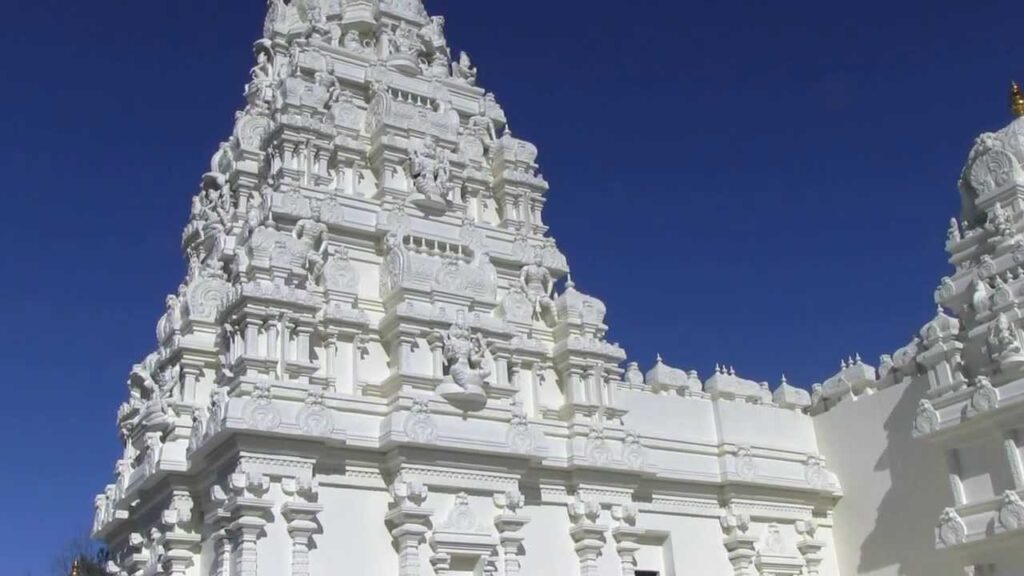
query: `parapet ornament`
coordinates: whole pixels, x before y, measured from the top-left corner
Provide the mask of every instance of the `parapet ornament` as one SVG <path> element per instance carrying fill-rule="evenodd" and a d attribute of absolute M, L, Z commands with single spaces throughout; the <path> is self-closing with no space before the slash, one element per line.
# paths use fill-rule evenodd
<path fill-rule="evenodd" d="M 942 513 L 937 531 L 939 542 L 946 547 L 952 547 L 966 542 L 967 529 L 966 525 L 954 508 L 946 508 Z"/>
<path fill-rule="evenodd" d="M 1024 503 L 1018 493 L 1014 491 L 1008 491 L 1004 493 L 1001 506 L 998 513 L 998 518 L 1000 526 L 1007 531 L 1012 531 L 1024 528 Z"/>
<path fill-rule="evenodd" d="M 989 378 L 984 376 L 978 376 L 975 380 L 975 390 L 971 397 L 970 406 L 972 411 L 977 414 L 987 412 L 999 408 L 1000 396 L 998 389 L 994 388 Z"/>
<path fill-rule="evenodd" d="M 919 403 L 914 423 L 913 435 L 916 437 L 928 435 L 938 430 L 940 423 L 940 416 L 930 401 L 922 398 Z"/>

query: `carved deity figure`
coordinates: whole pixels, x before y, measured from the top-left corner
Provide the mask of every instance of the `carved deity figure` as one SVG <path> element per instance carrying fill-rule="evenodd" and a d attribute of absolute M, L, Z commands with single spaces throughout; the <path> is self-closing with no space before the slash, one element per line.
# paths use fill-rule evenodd
<path fill-rule="evenodd" d="M 328 246 L 328 227 L 320 221 L 320 207 L 317 203 L 311 207 L 312 217 L 298 222 L 293 232 L 294 238 L 302 242 L 306 252 L 304 264 L 310 283 L 317 285 L 321 283 L 323 271 L 325 265 Z"/>
<path fill-rule="evenodd" d="M 486 341 L 482 335 L 472 333 L 464 313 L 460 312 L 457 316 L 455 322 L 449 330 L 442 334 L 443 354 L 449 370 L 449 374 L 454 382 L 465 391 L 481 391 L 485 385 L 485 379 L 492 373 L 482 366 L 487 348 Z"/>
<path fill-rule="evenodd" d="M 255 96 L 255 103 L 261 106 L 269 106 L 273 101 L 273 87 L 276 77 L 275 72 L 275 57 L 269 41 L 264 39 L 254 44 L 254 51 L 256 58 L 256 65 L 250 70 L 251 82 L 247 91 Z"/>
<path fill-rule="evenodd" d="M 485 150 L 489 150 L 497 140 L 496 128 L 493 120 L 489 117 L 481 113 L 470 118 L 468 122 L 468 129 L 469 133 L 478 139 L 484 146 Z"/>
<path fill-rule="evenodd" d="M 442 50 L 446 45 L 446 41 L 444 33 L 445 19 L 443 16 L 432 16 L 428 24 L 421 29 L 419 33 L 420 37 L 434 50 Z"/>
<path fill-rule="evenodd" d="M 452 185 L 450 181 L 451 177 L 451 170 L 447 151 L 437 146 L 436 140 L 432 137 L 428 137 L 424 142 L 422 151 L 414 148 L 410 162 L 410 169 L 416 191 L 428 200 L 433 202 L 446 203 L 450 200 Z"/>
<path fill-rule="evenodd" d="M 1010 238 L 1014 233 L 1013 226 L 1010 216 L 1001 204 L 996 203 L 989 216 L 985 227 L 998 236 L 1004 238 Z"/>
<path fill-rule="evenodd" d="M 165 303 L 166 308 L 164 315 L 158 323 L 157 337 L 160 343 L 164 342 L 171 336 L 180 333 L 182 321 L 181 301 L 177 295 L 172 294 L 167 296 Z"/>
<path fill-rule="evenodd" d="M 520 276 L 520 283 L 534 308 L 534 319 L 553 319 L 555 311 L 553 298 L 554 290 L 554 282 L 551 273 L 543 264 L 542 255 L 538 252 L 534 257 L 532 263 L 525 266 L 522 270 Z"/>
<path fill-rule="evenodd" d="M 452 64 L 452 76 L 463 81 L 472 86 L 476 84 L 478 74 L 477 69 L 473 64 L 467 52 L 461 52 L 458 61 Z"/>
<path fill-rule="evenodd" d="M 123 434 L 130 437 L 140 425 L 148 431 L 159 427 L 168 422 L 170 415 L 170 408 L 166 401 L 166 390 L 154 377 L 158 357 L 158 353 L 152 353 L 142 362 L 134 366 L 128 379 L 129 399 L 119 410 L 119 418 Z"/>
<path fill-rule="evenodd" d="M 193 221 L 198 222 L 203 250 L 203 262 L 209 270 L 218 271 L 221 267 L 221 261 L 227 237 L 233 226 L 234 210 L 229 186 L 225 175 L 211 172 L 204 175 L 201 193 L 193 200 L 192 215 Z"/>
<path fill-rule="evenodd" d="M 996 319 L 989 330 L 988 341 L 989 350 L 993 359 L 1005 367 L 1009 364 L 1018 364 L 1024 362 L 1024 350 L 1019 333 L 1007 316 L 1000 314 Z"/>

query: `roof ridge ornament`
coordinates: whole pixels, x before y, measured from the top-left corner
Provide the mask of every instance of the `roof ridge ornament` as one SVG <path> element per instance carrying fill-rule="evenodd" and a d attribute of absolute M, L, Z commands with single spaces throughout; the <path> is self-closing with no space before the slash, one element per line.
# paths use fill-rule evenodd
<path fill-rule="evenodd" d="M 1024 94 L 1016 81 L 1011 81 L 1010 105 L 1012 114 L 1017 118 L 1024 116 Z"/>

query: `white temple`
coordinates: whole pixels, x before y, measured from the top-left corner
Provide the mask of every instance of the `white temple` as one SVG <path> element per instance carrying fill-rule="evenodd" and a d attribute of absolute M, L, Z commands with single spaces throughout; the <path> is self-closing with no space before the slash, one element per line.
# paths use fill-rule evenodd
<path fill-rule="evenodd" d="M 95 535 L 111 548 L 111 576 L 327 576 L 331 575 L 670 576 L 1018 576 L 1024 574 L 1024 345 L 1019 327 L 1024 323 L 1024 96 L 1015 91 L 1016 120 L 999 132 L 979 137 L 961 177 L 962 219 L 952 222 L 946 246 L 956 273 L 942 280 L 935 295 L 940 311 L 910 342 L 874 367 L 854 357 L 810 393 L 783 382 L 775 389 L 721 366 L 708 379 L 658 360 L 646 373 L 607 337 L 604 304 L 571 283 L 568 265 L 542 218 L 548 184 L 538 171 L 536 147 L 513 136 L 496 97 L 480 86 L 470 56 L 450 51 L 441 16 L 428 16 L 419 0 L 272 0 L 234 132 L 213 157 L 182 239 L 189 272 L 157 325 L 157 347 L 132 370 L 118 420 L 125 449 L 110 485 L 96 498 Z"/>

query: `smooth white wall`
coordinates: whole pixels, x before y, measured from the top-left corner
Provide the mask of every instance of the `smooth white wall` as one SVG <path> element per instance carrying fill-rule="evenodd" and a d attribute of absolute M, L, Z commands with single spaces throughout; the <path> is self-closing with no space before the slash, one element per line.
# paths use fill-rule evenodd
<path fill-rule="evenodd" d="M 962 570 L 942 560 L 935 550 L 935 527 L 943 509 L 953 501 L 944 453 L 926 441 L 913 438 L 911 432 L 919 400 L 928 386 L 924 378 L 912 382 L 896 385 L 855 401 L 847 400 L 814 418 L 820 449 L 827 459 L 831 470 L 841 479 L 845 495 L 839 502 L 834 513 L 834 535 L 840 575 L 848 576 L 963 576 Z"/>

